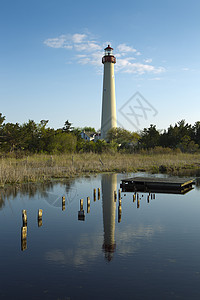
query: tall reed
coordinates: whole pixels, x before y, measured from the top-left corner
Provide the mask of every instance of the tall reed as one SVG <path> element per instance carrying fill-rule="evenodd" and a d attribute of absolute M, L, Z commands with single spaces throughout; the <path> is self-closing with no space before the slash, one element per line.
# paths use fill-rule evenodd
<path fill-rule="evenodd" d="M 118 153 L 114 154 L 102 154 L 102 155 L 91 153 L 86 153 L 80 154 L 46 155 L 44 154 L 28 156 L 25 158 L 15 159 L 17 158 L 0 158 L 0 185 L 3 186 L 8 183 L 34 182 L 37 181 L 47 181 L 53 178 L 67 178 L 89 173 L 110 172 L 126 172 L 139 171 L 158 172 L 177 173 L 183 171 L 183 170 L 200 169 L 200 154 L 186 154 L 182 153 L 174 154 L 122 154 Z"/>

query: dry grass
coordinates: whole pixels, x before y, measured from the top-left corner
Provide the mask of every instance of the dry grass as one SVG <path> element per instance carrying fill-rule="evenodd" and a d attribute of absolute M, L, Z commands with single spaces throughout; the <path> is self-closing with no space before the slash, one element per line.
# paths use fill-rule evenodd
<path fill-rule="evenodd" d="M 36 155 L 30 156 L 24 159 L 6 158 L 1 158 L 0 169 L 0 185 L 3 186 L 8 183 L 36 182 L 37 181 L 47 181 L 53 178 L 67 178 L 90 173 L 109 172 L 129 172 L 136 171 L 161 172 L 161 171 L 169 173 L 177 174 L 186 170 L 195 170 L 200 169 L 200 154 L 185 154 L 181 153 L 177 154 L 156 154 L 152 155 L 144 154 L 103 154 L 102 155 L 91 153 L 86 154 L 76 154 L 72 155 L 68 154 L 62 155 Z"/>

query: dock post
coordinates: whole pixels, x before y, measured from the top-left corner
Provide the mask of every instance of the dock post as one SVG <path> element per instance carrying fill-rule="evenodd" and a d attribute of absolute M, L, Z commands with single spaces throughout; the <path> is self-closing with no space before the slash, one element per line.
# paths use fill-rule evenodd
<path fill-rule="evenodd" d="M 27 249 L 27 227 L 25 226 L 24 225 L 21 229 L 21 251 L 23 251 Z"/>
<path fill-rule="evenodd" d="M 62 196 L 62 211 L 66 210 L 65 209 L 65 196 Z"/>
<path fill-rule="evenodd" d="M 27 237 L 27 227 L 25 226 L 24 225 L 21 229 L 21 237 L 22 239 L 26 239 Z"/>
<path fill-rule="evenodd" d="M 114 199 L 115 203 L 117 199 L 117 193 L 118 192 L 114 191 Z"/>
<path fill-rule="evenodd" d="M 135 202 L 136 196 L 137 195 L 133 194 L 133 202 Z"/>
<path fill-rule="evenodd" d="M 22 211 L 22 218 L 24 228 L 26 225 L 27 227 L 27 212 L 24 208 Z"/>
<path fill-rule="evenodd" d="M 85 211 L 83 209 L 83 199 L 80 199 L 80 210 L 78 212 L 78 220 L 83 221 L 85 221 Z"/>
<path fill-rule="evenodd" d="M 98 200 L 100 200 L 100 188 L 98 188 Z"/>
<path fill-rule="evenodd" d="M 79 212 L 78 210 L 78 220 L 81 221 L 85 221 L 85 211 L 84 210 L 80 210 Z"/>
<path fill-rule="evenodd" d="M 96 188 L 95 187 L 93 191 L 94 203 L 96 200 Z"/>
<path fill-rule="evenodd" d="M 121 221 L 122 208 L 121 204 L 121 202 L 122 204 L 121 199 L 119 199 L 118 212 L 118 223 L 122 222 Z"/>
<path fill-rule="evenodd" d="M 120 190 L 119 188 L 118 193 L 119 200 L 121 200 L 121 188 Z"/>
<path fill-rule="evenodd" d="M 141 207 L 140 206 L 140 201 L 141 200 L 137 199 L 137 208 Z"/>
<path fill-rule="evenodd" d="M 42 209 L 38 209 L 38 219 L 42 219 L 43 211 Z"/>
<path fill-rule="evenodd" d="M 87 213 L 91 212 L 90 211 L 90 197 L 87 197 Z"/>
<path fill-rule="evenodd" d="M 122 209 L 121 205 L 120 204 L 118 207 L 118 223 L 122 222 L 121 221 Z"/>
<path fill-rule="evenodd" d="M 42 225 L 42 219 L 43 211 L 44 210 L 40 209 L 38 211 L 38 227 L 41 227 Z"/>
<path fill-rule="evenodd" d="M 83 199 L 80 199 L 80 211 L 84 210 L 83 209 Z"/>

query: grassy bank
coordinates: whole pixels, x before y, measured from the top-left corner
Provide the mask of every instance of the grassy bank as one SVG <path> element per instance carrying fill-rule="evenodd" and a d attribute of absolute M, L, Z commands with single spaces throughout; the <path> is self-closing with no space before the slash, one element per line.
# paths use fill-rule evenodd
<path fill-rule="evenodd" d="M 192 170 L 200 170 L 200 154 L 185 154 L 181 153 L 177 154 L 152 154 L 154 155 L 146 154 L 117 154 L 113 155 L 109 154 L 105 154 L 101 155 L 92 153 L 87 154 L 59 155 L 35 155 L 20 159 L 10 158 L 1 158 L 0 169 L 0 185 L 3 186 L 8 183 L 34 182 L 39 181 L 47 181 L 53 178 L 67 178 L 90 173 L 109 172 L 124 172 L 145 171 L 157 173 L 164 172 L 174 174 L 178 174 L 190 172 Z"/>

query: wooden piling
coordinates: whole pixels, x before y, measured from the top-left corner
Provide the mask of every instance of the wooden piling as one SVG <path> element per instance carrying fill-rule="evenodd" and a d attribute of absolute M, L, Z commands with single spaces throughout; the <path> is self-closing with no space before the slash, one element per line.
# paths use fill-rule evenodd
<path fill-rule="evenodd" d="M 38 227 L 41 227 L 43 223 L 42 222 L 42 218 L 38 218 Z"/>
<path fill-rule="evenodd" d="M 137 195 L 133 194 L 133 202 L 135 202 L 136 196 Z"/>
<path fill-rule="evenodd" d="M 117 199 L 117 193 L 118 192 L 114 191 L 114 199 L 115 203 Z"/>
<path fill-rule="evenodd" d="M 84 210 L 83 209 L 83 199 L 80 199 L 80 211 Z"/>
<path fill-rule="evenodd" d="M 42 220 L 43 210 L 42 209 L 38 209 L 38 227 L 41 227 L 42 225 Z"/>
<path fill-rule="evenodd" d="M 94 203 L 96 200 L 96 188 L 94 188 L 93 193 Z"/>
<path fill-rule="evenodd" d="M 122 208 L 119 204 L 118 209 L 118 223 L 122 222 L 121 221 L 122 209 Z"/>
<path fill-rule="evenodd" d="M 62 211 L 66 210 L 65 209 L 65 196 L 62 196 Z"/>
<path fill-rule="evenodd" d="M 85 211 L 84 210 L 80 210 L 79 212 L 78 210 L 78 220 L 83 221 L 85 221 Z"/>
<path fill-rule="evenodd" d="M 98 188 L 98 200 L 100 200 L 100 188 Z"/>
<path fill-rule="evenodd" d="M 140 201 L 141 200 L 137 199 L 137 208 L 141 207 L 140 206 Z"/>
<path fill-rule="evenodd" d="M 27 226 L 23 226 L 22 228 L 21 226 L 21 251 L 23 251 L 27 249 Z"/>
<path fill-rule="evenodd" d="M 87 213 L 90 213 L 90 197 L 87 197 Z"/>
<path fill-rule="evenodd" d="M 27 248 L 27 239 L 21 239 L 21 251 L 25 251 Z"/>
<path fill-rule="evenodd" d="M 27 224 L 27 212 L 24 208 L 24 210 L 22 210 L 22 216 L 23 226 L 25 227 Z"/>
<path fill-rule="evenodd" d="M 27 238 L 27 227 L 25 226 L 24 225 L 21 229 L 21 239 L 23 240 Z"/>
<path fill-rule="evenodd" d="M 38 209 L 38 219 L 42 219 L 43 211 L 42 209 Z"/>
<path fill-rule="evenodd" d="M 121 189 L 119 189 L 118 192 L 118 197 L 120 201 L 121 199 Z"/>

